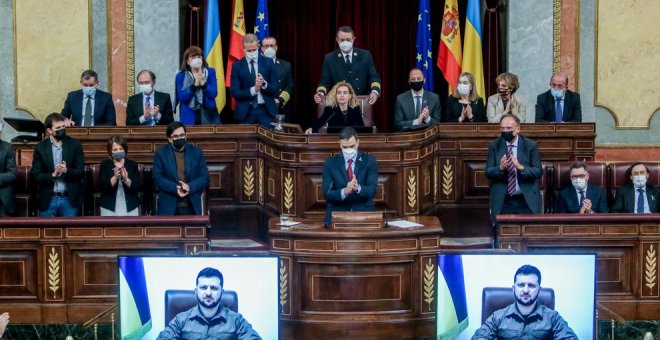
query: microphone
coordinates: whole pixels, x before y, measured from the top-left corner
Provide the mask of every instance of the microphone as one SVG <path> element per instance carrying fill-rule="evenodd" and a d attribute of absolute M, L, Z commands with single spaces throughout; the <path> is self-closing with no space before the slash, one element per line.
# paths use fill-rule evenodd
<path fill-rule="evenodd" d="M 333 110 L 334 111 L 325 121 L 321 126 L 323 126 L 327 128 L 328 127 L 328 123 L 333 116 L 334 118 L 334 115 L 338 112 Z"/>

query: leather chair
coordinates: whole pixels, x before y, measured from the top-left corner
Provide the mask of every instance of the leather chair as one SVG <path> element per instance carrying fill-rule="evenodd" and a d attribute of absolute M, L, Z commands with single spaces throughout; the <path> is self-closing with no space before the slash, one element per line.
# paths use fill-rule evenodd
<path fill-rule="evenodd" d="M 609 187 L 611 197 L 614 197 L 617 189 L 631 183 L 630 178 L 630 167 L 637 162 L 610 162 L 611 173 Z M 656 161 L 641 161 L 648 167 L 650 174 L 647 184 L 656 187 L 660 186 L 660 162 Z"/>
<path fill-rule="evenodd" d="M 85 187 L 88 189 L 86 202 L 87 210 L 83 209 L 85 216 L 100 216 L 100 172 L 100 164 L 93 164 L 86 167 L 86 183 Z M 144 215 L 146 210 L 142 207 L 144 200 L 144 193 L 140 192 L 138 195 L 140 203 L 138 207 L 140 215 Z M 143 164 L 138 164 L 138 169 L 139 175 L 142 180 L 143 188 L 144 189 L 145 168 Z"/>
<path fill-rule="evenodd" d="M 510 287 L 484 287 L 482 293 L 482 318 L 481 323 L 483 324 L 486 320 L 489 317 L 496 311 L 506 307 L 515 301 L 512 288 Z M 555 303 L 555 299 L 554 290 L 551 288 L 541 288 L 539 294 L 538 301 L 550 309 L 554 309 Z"/>
<path fill-rule="evenodd" d="M 362 111 L 362 115 L 364 126 L 369 127 L 373 127 L 373 133 L 377 133 L 377 129 L 373 121 L 373 107 L 368 101 L 368 95 L 359 95 L 361 96 L 356 96 L 359 102 Z M 321 117 L 326 106 L 326 100 L 323 96 L 321 102 L 317 106 L 317 118 Z M 323 127 L 318 131 L 323 133 L 325 132 L 325 128 Z"/>
<path fill-rule="evenodd" d="M 570 176 L 570 166 L 575 162 L 562 162 L 554 164 L 554 173 L 551 184 L 553 197 L 552 198 L 552 212 L 554 212 L 558 199 L 560 191 L 566 187 L 572 187 Z M 612 202 L 608 191 L 609 167 L 607 163 L 599 162 L 585 162 L 588 168 L 589 176 L 589 183 L 603 187 L 608 195 L 608 201 Z"/>
<path fill-rule="evenodd" d="M 153 190 L 150 215 L 156 215 L 158 205 L 156 204 L 158 203 L 159 189 L 157 186 L 153 185 Z M 208 206 L 208 199 L 206 190 L 204 190 L 201 194 L 201 216 L 205 216 L 209 215 Z"/>
<path fill-rule="evenodd" d="M 167 290 L 165 293 L 165 326 L 179 313 L 189 309 L 198 304 L 197 298 L 193 290 Z M 237 292 L 230 290 L 226 290 L 222 293 L 221 302 L 223 306 L 235 312 L 238 312 L 238 301 Z"/>

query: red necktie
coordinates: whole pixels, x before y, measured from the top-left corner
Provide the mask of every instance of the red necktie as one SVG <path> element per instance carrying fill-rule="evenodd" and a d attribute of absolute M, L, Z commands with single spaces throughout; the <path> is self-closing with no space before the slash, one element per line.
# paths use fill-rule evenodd
<path fill-rule="evenodd" d="M 349 182 L 350 181 L 352 180 L 354 176 L 352 166 L 353 161 L 354 160 L 350 159 L 348 161 L 347 174 Z"/>

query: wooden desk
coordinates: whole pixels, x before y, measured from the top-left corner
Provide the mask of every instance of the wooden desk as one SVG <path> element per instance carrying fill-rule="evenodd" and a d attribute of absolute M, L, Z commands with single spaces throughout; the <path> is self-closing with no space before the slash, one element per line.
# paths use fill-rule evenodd
<path fill-rule="evenodd" d="M 279 218 L 269 220 L 269 233 L 271 237 L 271 252 L 280 256 L 280 338 L 285 339 L 302 338 L 306 339 L 353 338 L 399 338 L 434 337 L 436 306 L 435 282 L 436 258 L 443 230 L 437 218 L 428 216 L 414 217 L 407 218 L 420 223 L 425 227 L 406 229 L 389 227 L 378 230 L 360 231 L 334 230 L 324 228 L 321 223 L 302 220 L 303 224 L 289 228 L 277 226 Z"/>
<path fill-rule="evenodd" d="M 10 311 L 12 323 L 84 323 L 111 306 L 117 303 L 118 285 L 117 255 L 170 255 L 194 254 L 206 249 L 206 228 L 209 223 L 208 216 L 187 216 L 165 217 L 146 216 L 140 217 L 16 218 L 0 218 L 0 311 Z"/>
<path fill-rule="evenodd" d="M 588 215 L 566 214 L 554 215 L 499 215 L 499 244 L 501 248 L 510 248 L 519 252 L 572 253 L 597 253 L 597 274 L 596 283 L 597 301 L 627 320 L 660 320 L 660 302 L 658 257 L 660 246 L 660 214 L 594 214 Z"/>

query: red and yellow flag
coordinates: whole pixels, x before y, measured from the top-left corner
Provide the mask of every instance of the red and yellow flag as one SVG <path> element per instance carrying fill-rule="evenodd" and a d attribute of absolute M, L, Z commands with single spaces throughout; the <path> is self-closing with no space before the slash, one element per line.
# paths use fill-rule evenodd
<path fill-rule="evenodd" d="M 457 0 L 446 0 L 444 8 L 441 31 L 441 40 L 439 46 L 437 65 L 442 72 L 449 85 L 451 92 L 455 91 L 458 80 L 461 70 L 462 55 L 459 16 Z"/>
<path fill-rule="evenodd" d="M 232 25 L 230 33 L 230 38 L 229 53 L 227 65 L 227 69 L 225 83 L 226 87 L 230 87 L 232 66 L 234 62 L 239 60 L 244 57 L 244 52 L 242 44 L 242 38 L 246 33 L 243 0 L 233 0 L 233 8 Z"/>

